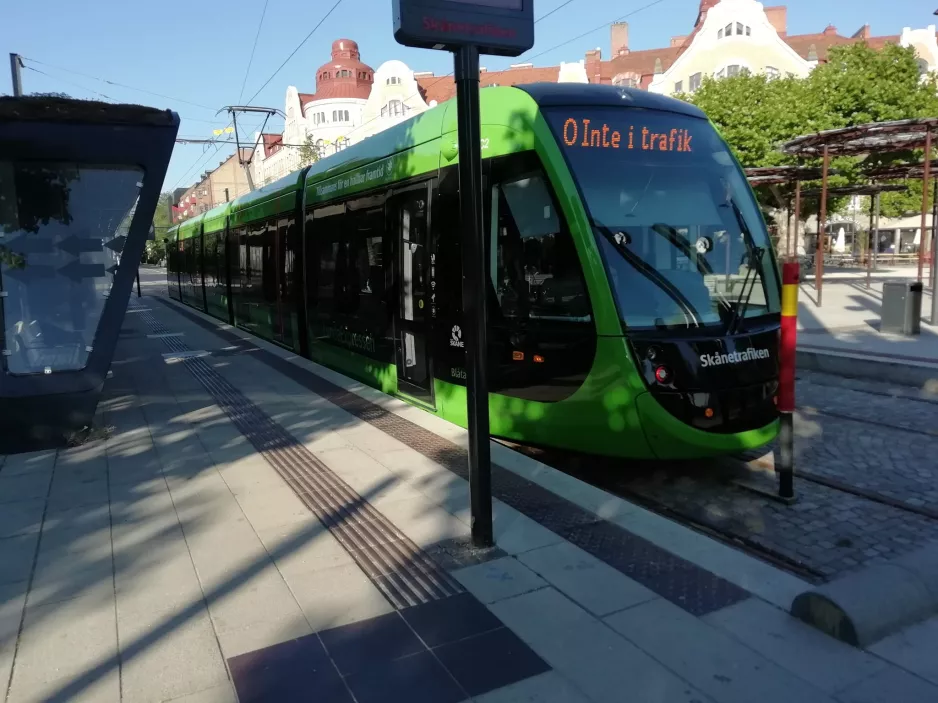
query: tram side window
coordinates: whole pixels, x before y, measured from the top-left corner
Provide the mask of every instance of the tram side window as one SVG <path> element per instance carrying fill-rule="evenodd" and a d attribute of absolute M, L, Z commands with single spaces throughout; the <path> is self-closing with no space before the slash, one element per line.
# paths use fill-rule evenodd
<path fill-rule="evenodd" d="M 492 199 L 492 280 L 502 314 L 507 319 L 520 319 L 569 322 L 590 322 L 589 302 L 579 264 L 579 259 L 569 232 L 564 225 L 549 191 L 547 182 L 539 171 L 531 171 L 519 177 L 510 178 L 493 186 Z"/>
<path fill-rule="evenodd" d="M 203 238 L 204 242 L 203 258 L 204 280 L 204 284 L 207 289 L 216 285 L 216 252 L 219 234 L 215 233 L 206 233 Z"/>
<path fill-rule="evenodd" d="M 386 262 L 390 265 L 390 259 L 385 250 L 385 231 L 384 196 L 375 196 L 348 202 L 345 233 L 347 262 L 344 268 L 347 279 L 344 283 L 345 298 L 339 311 L 360 319 L 367 331 L 381 333 L 388 323 L 386 282 L 387 284 Z"/>
<path fill-rule="evenodd" d="M 307 271 L 315 271 L 314 279 L 316 288 L 315 305 L 316 316 L 324 320 L 329 320 L 336 311 L 336 270 L 339 250 L 340 224 L 345 212 L 345 204 L 320 208 L 312 213 L 313 218 L 312 227 L 313 247 L 308 241 L 306 251 L 316 253 L 307 263 Z M 311 280 L 309 285 L 314 285 Z"/>

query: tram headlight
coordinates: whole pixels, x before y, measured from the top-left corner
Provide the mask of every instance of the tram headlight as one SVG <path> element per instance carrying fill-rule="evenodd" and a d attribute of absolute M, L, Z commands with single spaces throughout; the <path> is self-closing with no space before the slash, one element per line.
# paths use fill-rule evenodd
<path fill-rule="evenodd" d="M 665 366 L 661 365 L 661 366 L 656 367 L 654 374 L 655 374 L 655 378 L 659 383 L 664 384 L 670 383 L 672 376 L 671 371 Z"/>

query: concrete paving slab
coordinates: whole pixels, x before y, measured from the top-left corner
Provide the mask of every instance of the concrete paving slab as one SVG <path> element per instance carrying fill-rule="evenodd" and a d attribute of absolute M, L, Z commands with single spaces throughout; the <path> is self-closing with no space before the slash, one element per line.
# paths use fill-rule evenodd
<path fill-rule="evenodd" d="M 513 508 L 499 501 L 493 501 L 493 527 L 496 544 L 504 551 L 509 554 L 518 554 L 558 543 L 562 541 L 561 537 Z M 466 524 L 471 524 L 471 518 Z"/>
<path fill-rule="evenodd" d="M 50 701 L 68 701 L 68 703 L 120 703 L 120 683 L 118 671 L 110 668 L 86 685 L 77 683 L 73 677 L 66 675 L 60 678 L 56 678 L 24 684 L 20 683 L 11 683 L 6 703 L 34 703 Z"/>
<path fill-rule="evenodd" d="M 870 651 L 906 670 L 911 672 L 938 686 L 938 615 L 925 621 L 911 626 L 880 641 L 870 647 Z"/>
<path fill-rule="evenodd" d="M 345 564 L 286 577 L 287 583 L 314 632 L 355 622 L 390 612 L 394 609 L 356 564 Z"/>
<path fill-rule="evenodd" d="M 237 573 L 218 584 L 207 588 L 202 585 L 216 631 L 220 633 L 251 626 L 259 622 L 282 622 L 302 618 L 303 614 L 293 595 L 280 575 L 272 564 L 268 568 L 251 578 L 246 578 Z"/>
<path fill-rule="evenodd" d="M 474 698 L 475 703 L 590 703 L 588 698 L 557 672 L 551 671 L 490 692 Z"/>
<path fill-rule="evenodd" d="M 0 504 L 15 502 L 26 500 L 44 499 L 48 496 L 52 472 L 35 472 L 14 474 L 7 477 L 5 472 L 0 474 Z"/>
<path fill-rule="evenodd" d="M 0 539 L 0 563 L 3 567 L 0 571 L 0 584 L 7 584 L 27 580 L 32 572 L 39 534 L 33 533 L 14 537 Z"/>
<path fill-rule="evenodd" d="M 792 617 L 788 613 L 758 599 L 751 598 L 703 617 L 703 621 L 728 633 L 766 658 L 828 693 L 835 693 L 885 668 L 885 663 L 876 657 L 831 638 Z"/>
<path fill-rule="evenodd" d="M 539 589 L 548 586 L 547 582 L 515 558 L 508 556 L 454 571 L 453 576 L 470 592 L 483 602 L 492 603 Z"/>
<path fill-rule="evenodd" d="M 180 535 L 177 539 L 152 540 L 133 554 L 125 552 L 115 557 L 115 570 L 114 581 L 118 616 L 122 618 L 140 612 L 156 609 L 160 610 L 186 606 L 199 601 L 204 595 L 187 549 Z"/>
<path fill-rule="evenodd" d="M 620 701 L 626 695 L 636 701 L 649 701 L 701 703 L 709 698 L 554 589 L 547 588 L 513 598 L 502 600 L 489 606 L 500 619 L 558 672 L 594 701 Z"/>
<path fill-rule="evenodd" d="M 25 605 L 28 582 L 23 581 L 0 585 L 0 651 L 15 644 L 19 631 Z M 0 682 L 5 681 L 0 674 Z"/>
<path fill-rule="evenodd" d="M 751 703 L 754 699 L 764 703 L 789 703 L 794 700 L 804 703 L 831 703 L 832 699 L 817 688 L 798 678 L 735 639 L 670 603 L 659 599 L 628 609 L 605 618 L 605 622 L 644 651 L 716 700 L 722 703 Z"/>
<path fill-rule="evenodd" d="M 518 554 L 518 560 L 587 610 L 600 617 L 657 598 L 655 593 L 572 544 L 564 541 L 557 544 Z"/>
<path fill-rule="evenodd" d="M 108 504 L 108 482 L 105 478 L 88 482 L 83 482 L 60 480 L 55 478 L 49 492 L 49 498 L 48 505 L 50 510 L 62 510 L 86 506 L 100 506 Z"/>
<path fill-rule="evenodd" d="M 353 559 L 341 545 L 316 518 L 309 517 L 306 521 L 287 526 L 258 531 L 258 535 L 281 574 L 287 578 L 337 566 L 353 564 Z"/>
<path fill-rule="evenodd" d="M 264 530 L 295 524 L 308 522 L 310 515 L 310 511 L 299 499 L 290 487 L 281 481 L 281 485 L 267 488 L 259 488 L 241 494 L 236 498 L 242 510 L 255 531 Z"/>
<path fill-rule="evenodd" d="M 244 627 L 217 633 L 218 638 L 223 654 L 226 659 L 242 654 L 308 635 L 313 633 L 303 614 L 299 613 L 295 617 L 281 618 L 271 621 L 258 621 Z"/>
<path fill-rule="evenodd" d="M 836 699 L 841 703 L 933 703 L 938 700 L 938 687 L 904 670 L 891 666 L 883 670 L 839 693 Z"/>
<path fill-rule="evenodd" d="M 424 500 L 417 499 L 383 503 L 380 512 L 389 520 L 406 536 L 422 549 L 444 540 L 467 535 L 468 531 L 467 525 L 442 508 L 429 504 Z"/>
<path fill-rule="evenodd" d="M 51 509 L 46 512 L 42 530 L 42 551 L 67 547 L 80 550 L 102 544 L 103 539 L 110 540 L 110 507 L 105 504 L 59 510 Z"/>
<path fill-rule="evenodd" d="M 15 643 L 7 645 L 0 645 L 0 698 L 5 701 L 7 700 L 7 693 L 10 676 L 12 669 L 15 651 Z"/>
<path fill-rule="evenodd" d="M 176 698 L 163 702 L 166 703 L 237 703 L 237 698 L 231 682 Z"/>
<path fill-rule="evenodd" d="M 122 703 L 148 703 L 168 700 L 223 684 L 228 681 L 227 671 L 207 611 L 203 609 L 197 616 L 181 618 L 181 610 L 151 610 L 144 616 L 138 613 L 130 617 L 118 617 L 117 626 L 123 653 L 121 673 Z"/>
<path fill-rule="evenodd" d="M 36 498 L 16 501 L 2 504 L 0 511 L 0 539 L 20 535 L 35 533 L 40 530 L 46 502 L 44 498 Z"/>
<path fill-rule="evenodd" d="M 118 701 L 120 697 L 117 633 L 113 603 L 95 598 L 79 598 L 59 603 L 27 608 L 11 683 L 9 700 L 20 701 L 44 700 L 57 690 L 70 692 L 52 700 L 85 700 Z M 87 689 L 78 685 L 88 673 L 100 666 L 104 667 L 93 677 Z"/>
<path fill-rule="evenodd" d="M 8 478 L 16 475 L 47 473 L 51 475 L 58 453 L 54 450 L 43 450 L 41 451 L 23 453 L 7 456 L 0 468 L 0 477 Z"/>

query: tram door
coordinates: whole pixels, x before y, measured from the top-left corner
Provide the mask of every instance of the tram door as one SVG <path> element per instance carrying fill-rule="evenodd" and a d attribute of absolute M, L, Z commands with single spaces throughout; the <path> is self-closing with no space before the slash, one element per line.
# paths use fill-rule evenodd
<path fill-rule="evenodd" d="M 433 390 L 430 357 L 429 329 L 430 311 L 429 269 L 430 265 L 428 249 L 429 237 L 428 219 L 429 207 L 429 186 L 422 185 L 415 188 L 393 194 L 389 201 L 389 232 L 394 238 L 396 247 L 394 279 L 396 283 L 397 312 L 395 321 L 396 339 L 396 360 L 399 391 L 429 404 L 433 405 Z"/>

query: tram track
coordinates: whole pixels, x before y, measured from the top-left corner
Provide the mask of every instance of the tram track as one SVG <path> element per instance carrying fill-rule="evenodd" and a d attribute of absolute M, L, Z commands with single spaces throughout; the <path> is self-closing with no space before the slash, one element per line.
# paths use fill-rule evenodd
<path fill-rule="evenodd" d="M 728 529 L 717 522 L 678 508 L 626 484 L 621 472 L 603 471 L 584 471 L 573 465 L 584 459 L 607 465 L 614 460 L 594 456 L 577 454 L 499 439 L 499 443 L 600 489 L 624 499 L 654 513 L 666 517 L 728 545 L 754 555 L 771 564 L 811 582 L 825 581 L 825 575 L 805 562 L 791 557 L 750 537 Z M 661 469 L 660 465 L 650 462 L 632 462 L 639 471 Z"/>
<path fill-rule="evenodd" d="M 797 409 L 801 412 L 807 415 L 822 415 L 841 420 L 851 421 L 892 430 L 938 438 L 938 430 L 931 430 L 919 428 L 913 428 L 877 420 L 873 420 L 835 411 L 821 409 L 811 406 L 804 406 Z"/>
<path fill-rule="evenodd" d="M 758 476 L 770 490 L 774 482 L 765 478 L 774 475 L 774 462 L 755 457 L 740 456 L 694 462 L 659 462 L 618 460 L 500 440 L 502 444 L 598 488 L 736 548 L 808 581 L 821 582 L 831 577 L 793 553 L 785 553 L 763 542 L 759 535 L 745 528 L 745 519 L 717 514 L 717 520 L 709 517 L 714 511 L 687 501 L 688 486 L 693 494 L 698 485 L 706 500 L 720 502 L 720 496 L 737 496 L 746 489 L 740 478 Z M 800 481 L 851 496 L 856 499 L 938 523 L 938 509 L 924 505 L 915 505 L 884 493 L 810 470 L 796 469 L 794 475 Z M 846 421 L 922 437 L 937 437 L 938 431 L 909 427 L 837 411 L 805 406 L 798 409 L 804 417 L 823 416 L 835 421 Z M 677 491 L 674 500 L 670 500 L 668 485 L 682 481 L 696 482 Z M 874 391 L 851 389 L 857 392 L 905 400 L 906 397 Z M 786 510 L 779 502 L 774 510 Z M 923 403 L 936 404 L 926 399 L 916 399 Z M 736 500 L 731 497 L 726 500 L 731 504 Z"/>

